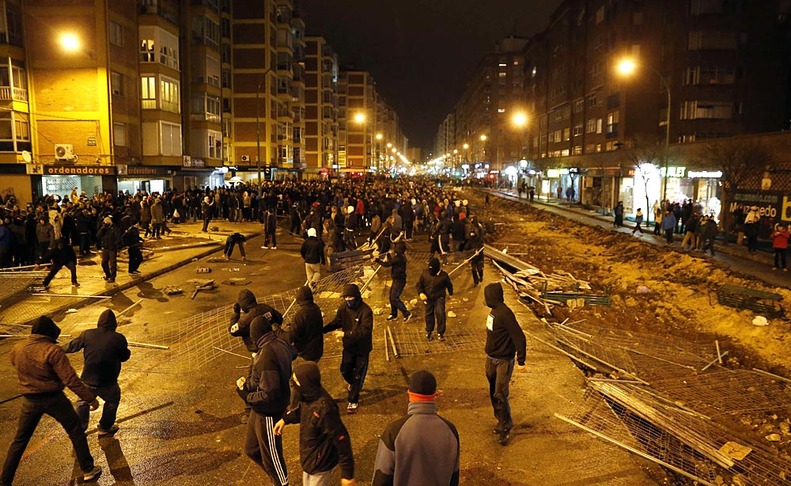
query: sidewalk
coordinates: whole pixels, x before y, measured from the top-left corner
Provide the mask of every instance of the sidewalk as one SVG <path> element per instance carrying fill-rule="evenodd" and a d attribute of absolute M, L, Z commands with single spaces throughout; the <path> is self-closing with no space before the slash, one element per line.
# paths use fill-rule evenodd
<path fill-rule="evenodd" d="M 127 271 L 128 265 L 124 251 L 123 257 L 119 254 L 116 283 L 108 283 L 103 278 L 104 273 L 101 267 L 101 252 L 97 252 L 89 257 L 79 258 L 77 269 L 79 288 L 72 288 L 68 269 L 63 268 L 52 281 L 49 290 L 44 293 L 57 295 L 37 295 L 33 293 L 0 310 L 0 323 L 11 326 L 22 325 L 43 314 L 52 315 L 96 302 L 98 297 L 109 297 L 196 260 L 223 250 L 226 238 L 233 232 L 240 232 L 249 239 L 262 234 L 261 224 L 251 222 L 232 222 L 216 220 L 210 223 L 209 228 L 217 227 L 217 231 L 202 232 L 202 222 L 176 224 L 171 226 L 173 233 L 158 240 L 146 239 L 143 247 L 146 258 L 139 268 L 141 275 L 130 275 Z M 41 286 L 39 280 L 36 285 Z"/>
<path fill-rule="evenodd" d="M 717 240 L 715 247 L 716 254 L 713 258 L 701 252 L 684 250 L 675 245 L 667 249 L 690 254 L 701 258 L 712 259 L 719 262 L 733 270 L 758 279 L 770 285 L 787 288 L 791 288 L 791 272 L 773 271 L 773 254 L 761 251 L 755 254 L 749 254 L 746 247 Z M 553 198 L 540 200 L 536 198 L 532 205 L 555 214 L 566 216 L 581 223 L 595 226 L 626 234 L 632 234 L 633 224 L 618 228 L 613 227 L 613 217 L 609 215 L 603 215 L 594 210 L 586 209 L 581 206 Z M 520 198 L 516 192 L 511 190 L 484 190 L 497 197 L 530 205 L 526 197 Z M 645 243 L 668 247 L 663 236 L 654 236 L 650 227 L 639 240 Z M 676 239 L 680 239 L 682 235 L 675 235 Z"/>

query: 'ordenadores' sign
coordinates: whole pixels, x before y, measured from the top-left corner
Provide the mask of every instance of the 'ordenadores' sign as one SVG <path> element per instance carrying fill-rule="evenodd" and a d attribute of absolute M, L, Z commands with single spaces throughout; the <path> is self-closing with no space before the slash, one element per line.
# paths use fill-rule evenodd
<path fill-rule="evenodd" d="M 66 166 L 44 165 L 44 175 L 87 175 L 89 176 L 116 175 L 116 166 Z"/>

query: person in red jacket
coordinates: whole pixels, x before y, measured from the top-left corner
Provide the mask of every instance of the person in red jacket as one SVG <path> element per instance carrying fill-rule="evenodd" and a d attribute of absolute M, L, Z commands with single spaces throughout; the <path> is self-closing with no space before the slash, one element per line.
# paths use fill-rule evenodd
<path fill-rule="evenodd" d="M 774 256 L 774 265 L 773 270 L 782 269 L 783 271 L 787 271 L 786 262 L 786 251 L 788 247 L 788 242 L 791 235 L 785 225 L 779 223 L 775 225 L 774 233 L 771 236 L 773 242 Z"/>

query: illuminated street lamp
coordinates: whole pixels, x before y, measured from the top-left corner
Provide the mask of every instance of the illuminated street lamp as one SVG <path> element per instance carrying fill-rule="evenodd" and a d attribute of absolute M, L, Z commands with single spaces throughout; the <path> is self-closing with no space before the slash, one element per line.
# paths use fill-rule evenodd
<path fill-rule="evenodd" d="M 667 107 L 665 126 L 665 138 L 663 160 L 664 173 L 663 177 L 662 196 L 663 204 L 666 199 L 667 191 L 668 168 L 669 158 L 670 132 L 671 116 L 671 89 L 668 79 L 657 70 L 649 66 L 649 70 L 653 71 L 659 78 L 662 86 L 666 89 Z M 617 63 L 616 67 L 616 71 L 620 76 L 625 77 L 632 76 L 637 70 L 639 66 L 648 67 L 643 65 L 639 65 L 634 59 L 628 58 L 624 58 Z"/>
<path fill-rule="evenodd" d="M 354 120 L 355 123 L 360 124 L 364 124 L 366 121 L 366 117 L 365 113 L 361 112 L 357 112 L 354 116 L 353 120 Z"/>
<path fill-rule="evenodd" d="M 61 46 L 64 51 L 70 53 L 74 53 L 80 50 L 82 46 L 79 38 L 76 34 L 72 33 L 62 33 L 59 38 L 59 42 Z"/>
<path fill-rule="evenodd" d="M 528 121 L 528 119 L 527 115 L 523 112 L 518 112 L 513 115 L 513 116 L 512 120 L 514 125 L 518 128 L 522 128 L 526 126 Z"/>

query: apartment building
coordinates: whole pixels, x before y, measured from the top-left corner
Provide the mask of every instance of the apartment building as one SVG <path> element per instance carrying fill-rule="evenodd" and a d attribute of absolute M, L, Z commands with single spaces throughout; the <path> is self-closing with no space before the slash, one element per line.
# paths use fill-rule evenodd
<path fill-rule="evenodd" d="M 341 172 L 361 172 L 368 171 L 374 164 L 374 157 L 373 150 L 376 131 L 376 98 L 375 83 L 373 77 L 367 71 L 353 70 L 341 70 L 339 84 L 339 164 Z"/>
<path fill-rule="evenodd" d="M 338 133 L 338 57 L 324 37 L 309 36 L 305 38 L 306 44 L 305 67 L 305 143 L 306 173 L 310 174 L 327 173 L 331 170 L 337 169 Z"/>

